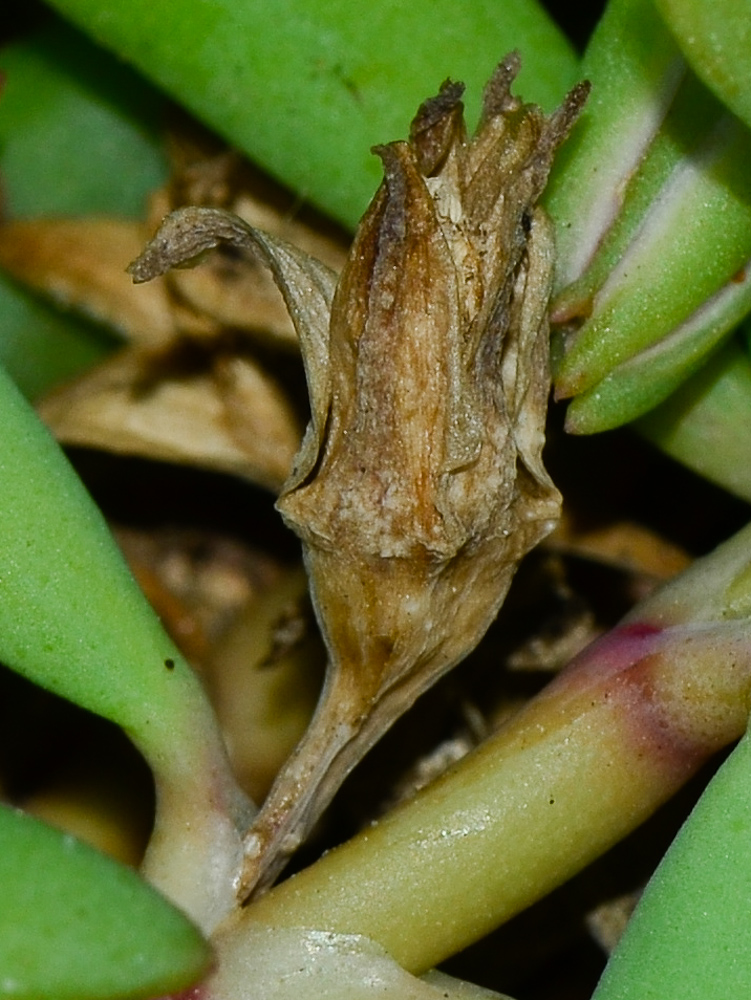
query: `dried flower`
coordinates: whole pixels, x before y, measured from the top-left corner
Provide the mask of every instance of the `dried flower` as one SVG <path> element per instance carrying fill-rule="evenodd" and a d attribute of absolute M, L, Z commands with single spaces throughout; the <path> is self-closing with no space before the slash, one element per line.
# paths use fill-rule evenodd
<path fill-rule="evenodd" d="M 550 226 L 538 203 L 555 153 L 586 99 L 587 85 L 579 85 L 551 117 L 509 94 L 520 60 L 513 54 L 501 63 L 487 87 L 478 131 L 470 141 L 464 126 L 461 85 L 449 82 L 419 109 L 408 140 L 377 148 L 386 177 L 361 223 L 335 293 L 330 271 L 224 213 L 187 210 L 172 216 L 133 268 L 137 280 L 150 277 L 227 239 L 266 258 L 286 298 L 300 337 L 311 396 L 311 423 L 277 507 L 303 540 L 313 597 L 330 658 L 324 692 L 308 732 L 279 777 L 248 837 L 244 892 L 267 885 L 357 761 L 414 699 L 475 646 L 498 611 L 520 558 L 553 528 L 561 501 L 541 459 L 549 388 L 547 312 L 554 258 Z"/>

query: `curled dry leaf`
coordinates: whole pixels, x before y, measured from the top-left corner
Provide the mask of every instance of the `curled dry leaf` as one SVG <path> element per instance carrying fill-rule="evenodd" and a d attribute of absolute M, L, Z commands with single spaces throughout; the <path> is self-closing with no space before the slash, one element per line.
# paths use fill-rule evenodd
<path fill-rule="evenodd" d="M 168 210 L 187 205 L 228 209 L 251 225 L 298 247 L 338 272 L 343 267 L 350 239 L 320 216 L 311 221 L 309 216 L 301 216 L 299 198 L 280 188 L 236 152 L 217 144 L 216 138 L 193 125 L 170 130 L 170 158 L 173 165 L 172 177 L 164 192 Z M 151 214 L 155 228 L 162 219 Z"/>
<path fill-rule="evenodd" d="M 268 886 L 356 762 L 414 699 L 475 646 L 498 611 L 520 558 L 554 527 L 561 500 L 541 462 L 549 384 L 547 312 L 554 258 L 550 226 L 538 204 L 555 153 L 585 101 L 588 87 L 580 84 L 552 117 L 510 95 L 519 60 L 513 55 L 501 63 L 486 89 L 480 126 L 471 141 L 465 131 L 460 85 L 448 83 L 418 110 L 409 140 L 378 147 L 386 177 L 362 221 L 335 292 L 329 269 L 223 211 L 184 210 L 171 216 L 132 268 L 135 280 L 146 280 L 225 241 L 254 252 L 268 263 L 286 299 L 300 339 L 311 398 L 311 422 L 278 505 L 283 517 L 302 538 L 313 598 L 329 653 L 326 684 L 312 725 L 280 775 L 247 839 L 243 895 Z"/>
<path fill-rule="evenodd" d="M 169 184 L 152 199 L 152 231 L 169 211 L 185 205 L 228 209 L 251 225 L 296 246 L 322 261 L 338 273 L 343 265 L 347 251 L 339 241 L 319 232 L 295 216 L 294 207 L 260 176 L 236 153 L 222 149 L 217 151 L 208 136 L 183 129 L 172 133 L 172 158 L 174 169 Z M 276 346 L 297 347 L 297 335 L 283 299 L 269 271 L 258 258 L 237 255 L 225 246 L 224 251 L 209 256 L 200 268 L 176 269 L 164 277 L 174 301 L 223 326 L 245 331 Z"/>

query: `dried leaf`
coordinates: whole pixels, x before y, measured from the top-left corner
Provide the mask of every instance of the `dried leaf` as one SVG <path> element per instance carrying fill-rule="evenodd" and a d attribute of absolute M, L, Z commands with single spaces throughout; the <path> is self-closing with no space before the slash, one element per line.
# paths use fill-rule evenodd
<path fill-rule="evenodd" d="M 646 527 L 630 521 L 614 521 L 598 526 L 584 526 L 577 524 L 575 519 L 564 511 L 564 516 L 547 544 L 555 550 L 597 560 L 628 572 L 642 574 L 656 581 L 667 580 L 686 569 L 692 562 L 687 552 Z"/>
<path fill-rule="evenodd" d="M 268 374 L 249 357 L 254 340 L 297 351 L 297 336 L 284 301 L 267 269 L 253 255 L 216 254 L 205 269 L 176 272 L 141 289 L 134 288 L 124 268 L 143 246 L 147 224 L 103 217 L 79 220 L 57 218 L 10 222 L 0 227 L 0 263 L 18 280 L 63 304 L 118 328 L 135 350 L 55 392 L 40 408 L 62 441 L 165 460 L 196 464 L 242 475 L 278 492 L 290 469 L 302 433 L 290 403 Z M 168 210 L 179 197 L 192 197 L 209 204 L 230 204 L 240 212 L 316 250 L 333 265 L 340 268 L 344 252 L 334 239 L 319 235 L 278 206 L 252 193 L 264 187 L 235 154 L 210 152 L 181 138 L 174 142 L 177 164 L 170 184 L 152 197 L 152 211 Z M 192 352 L 191 371 L 184 370 L 184 358 Z"/>
<path fill-rule="evenodd" d="M 161 460 L 195 465 L 242 476 L 277 493 L 289 475 L 302 433 L 297 415 L 278 383 L 234 341 L 222 341 L 216 321 L 208 317 L 207 342 L 190 345 L 174 337 L 174 347 L 157 352 L 130 349 L 98 366 L 69 386 L 56 390 L 40 403 L 39 413 L 60 441 Z M 310 363 L 322 368 L 326 352 L 328 312 L 336 280 L 334 272 L 295 249 L 266 235 L 251 239 L 279 271 L 294 316 L 296 296 L 307 295 L 307 335 L 311 348 Z M 184 210 L 171 217 L 175 221 L 171 238 L 185 258 L 201 255 L 200 226 L 192 223 L 196 210 Z M 248 226 L 227 213 L 215 212 L 211 217 L 226 220 L 247 239 Z M 151 267 L 159 260 L 159 237 L 151 249 Z M 180 326 L 183 333 L 191 317 L 181 313 Z M 200 327 L 193 325 L 191 341 Z M 197 324 L 203 322 L 198 314 L 193 314 Z M 296 281 L 302 291 L 294 291 Z"/>
<path fill-rule="evenodd" d="M 176 133 L 172 135 L 175 170 L 168 186 L 153 199 L 152 214 L 155 226 L 168 211 L 187 205 L 227 209 L 251 225 L 301 249 L 339 273 L 346 257 L 346 247 L 334 239 L 318 232 L 292 214 L 292 207 L 281 201 L 276 190 L 269 190 L 269 182 L 249 168 L 247 163 L 234 152 L 207 150 L 207 138 Z M 219 325 L 245 331 L 260 339 L 282 346 L 297 346 L 297 335 L 284 301 L 268 269 L 256 258 L 237 254 L 226 248 L 206 259 L 201 268 L 173 271 L 165 278 L 177 301 L 199 314 L 209 316 Z"/>
<path fill-rule="evenodd" d="M 114 527 L 113 532 L 135 578 L 169 634 L 190 662 L 206 677 L 207 664 L 215 646 L 228 632 L 258 596 L 277 579 L 280 569 L 275 559 L 231 536 L 202 528 L 152 524 L 145 527 Z"/>
<path fill-rule="evenodd" d="M 177 271 L 170 275 L 168 283 L 177 303 L 200 316 L 209 316 L 213 322 L 202 331 L 193 329 L 190 334 L 206 339 L 214 338 L 217 326 L 229 327 L 252 334 L 258 340 L 297 349 L 297 336 L 283 301 L 264 267 L 259 264 L 224 254 L 216 254 L 203 266 L 193 270 Z"/>
<path fill-rule="evenodd" d="M 188 205 L 230 210 L 249 224 L 299 248 L 338 272 L 343 266 L 350 239 L 322 217 L 316 217 L 314 226 L 300 216 L 299 198 L 277 185 L 237 153 L 220 146 L 213 134 L 201 130 L 192 122 L 172 129 L 169 135 L 170 155 L 174 170 L 164 194 L 167 202 L 162 207 L 162 215 L 153 218 L 154 229 L 166 211 Z"/>
<path fill-rule="evenodd" d="M 386 176 L 361 224 L 332 300 L 331 272 L 277 240 L 265 236 L 222 210 L 185 210 L 172 214 L 131 271 L 143 281 L 224 242 L 254 252 L 269 264 L 288 305 L 300 339 L 311 398 L 311 424 L 277 506 L 302 539 L 316 609 L 330 656 L 325 688 L 312 725 L 275 784 L 247 839 L 243 893 L 268 885 L 357 761 L 416 697 L 473 648 L 497 613 L 521 557 L 553 528 L 561 501 L 541 459 L 549 385 L 547 312 L 554 258 L 550 225 L 537 205 L 555 152 L 579 112 L 589 88 L 579 85 L 551 118 L 509 94 L 519 59 L 511 55 L 501 64 L 487 88 L 480 128 L 471 142 L 465 133 L 460 85 L 448 83 L 418 111 L 409 140 L 378 148 Z"/>
<path fill-rule="evenodd" d="M 164 281 L 154 282 L 146 295 L 139 295 L 125 273 L 125 266 L 143 246 L 145 230 L 141 223 L 108 218 L 68 219 L 63 217 L 11 221 L 0 226 L 0 265 L 17 280 L 54 299 L 63 306 L 80 310 L 99 321 L 109 324 L 130 341 L 143 347 L 158 348 L 170 342 L 175 334 L 173 317 Z"/>
<path fill-rule="evenodd" d="M 280 387 L 248 357 L 233 356 L 215 359 L 212 365 L 192 371 L 171 370 L 161 358 L 149 353 L 128 351 L 111 358 L 71 385 L 49 394 L 39 406 L 39 414 L 61 441 L 127 454 L 135 454 L 159 460 L 190 464 L 235 474 L 277 491 L 287 476 L 301 436 L 299 422 Z"/>
<path fill-rule="evenodd" d="M 289 244 L 251 227 L 238 217 L 226 211 L 215 209 L 185 208 L 171 213 L 143 252 L 128 268 L 136 283 L 150 281 L 173 268 L 197 263 L 206 251 L 227 244 L 263 260 L 270 269 L 281 292 L 304 348 L 303 353 L 311 405 L 311 420 L 292 473 L 291 482 L 307 473 L 307 465 L 300 455 L 306 455 L 318 446 L 325 432 L 319 415 L 326 412 L 329 396 L 328 373 L 328 320 L 338 277 L 330 268 Z"/>
<path fill-rule="evenodd" d="M 621 895 L 598 905 L 586 915 L 586 926 L 593 938 L 608 955 L 614 950 L 624 932 L 642 893 L 638 890 Z"/>

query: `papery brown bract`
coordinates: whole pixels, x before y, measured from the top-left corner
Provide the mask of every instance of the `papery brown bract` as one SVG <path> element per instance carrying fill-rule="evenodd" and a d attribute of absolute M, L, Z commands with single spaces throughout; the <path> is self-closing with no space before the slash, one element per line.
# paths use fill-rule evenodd
<path fill-rule="evenodd" d="M 60 441 L 67 444 L 98 448 L 115 453 L 143 455 L 153 460 L 188 464 L 238 476 L 277 491 L 288 474 L 300 437 L 300 422 L 280 383 L 246 351 L 231 343 L 224 351 L 219 343 L 193 357 L 189 351 L 152 352 L 129 348 L 104 361 L 72 382 L 48 393 L 38 404 L 38 413 Z"/>

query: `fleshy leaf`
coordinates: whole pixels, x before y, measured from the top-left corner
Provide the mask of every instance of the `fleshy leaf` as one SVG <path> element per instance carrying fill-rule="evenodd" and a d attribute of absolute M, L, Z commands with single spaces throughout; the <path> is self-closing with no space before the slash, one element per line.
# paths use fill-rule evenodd
<path fill-rule="evenodd" d="M 529 98 L 552 108 L 576 79 L 576 61 L 569 43 L 535 0 L 506 0 L 500 17 L 496 0 L 413 0 L 409 5 L 396 0 L 373 5 L 336 2 L 312 5 L 306 0 L 285 0 L 284 6 L 272 9 L 264 0 L 183 1 L 178 19 L 168 6 L 155 6 L 152 0 L 129 0 L 127 7 L 104 0 L 54 0 L 53 6 L 162 87 L 208 125 L 301 195 L 353 228 L 366 206 L 378 179 L 378 168 L 367 152 L 373 144 L 401 133 L 430 81 L 451 76 L 465 80 L 477 95 L 502 52 L 517 46 L 525 55 L 526 64 L 521 84 Z"/>
<path fill-rule="evenodd" d="M 196 928 L 134 872 L 69 836 L 7 807 L 0 807 L 0 884 L 3 893 L 0 908 L 0 998 L 7 1000 L 135 1000 L 186 989 L 207 971 L 211 952 Z"/>
<path fill-rule="evenodd" d="M 751 4 L 746 0 L 712 0 L 711 4 L 699 0 L 656 0 L 656 4 L 678 41 L 686 58 L 700 77 L 735 114 L 751 128 L 751 91 L 748 86 L 751 75 Z"/>
<path fill-rule="evenodd" d="M 694 359 L 697 353 L 696 337 L 683 336 L 682 324 L 691 324 L 684 333 L 691 334 L 693 312 L 715 312 L 715 322 L 708 327 L 727 333 L 748 307 L 744 298 L 738 310 L 730 300 L 727 322 L 723 314 L 721 291 L 726 285 L 738 295 L 747 287 L 746 266 L 751 256 L 751 184 L 746 166 L 751 153 L 751 131 L 728 115 L 720 115 L 706 134 L 696 138 L 696 145 L 682 156 L 663 185 L 632 240 L 614 264 L 605 281 L 578 311 L 557 300 L 553 306 L 553 319 L 563 323 L 584 319 L 566 339 L 565 354 L 556 370 L 556 391 L 559 396 L 570 396 L 592 389 L 617 366 L 663 340 L 673 353 L 672 370 L 680 373 L 683 358 Z"/>
<path fill-rule="evenodd" d="M 726 998 L 746 996 L 751 980 L 751 948 L 748 930 L 751 907 L 751 802 L 748 791 L 751 774 L 751 740 L 747 735 L 714 777 L 651 880 L 593 996 L 593 1000 L 705 1000 L 711 997 Z"/>
<path fill-rule="evenodd" d="M 635 423 L 638 430 L 666 453 L 697 473 L 751 503 L 751 362 L 747 351 L 732 339 L 702 369 L 689 379 L 667 400 Z"/>
<path fill-rule="evenodd" d="M 6 213 L 14 216 L 108 212 L 136 215 L 143 211 L 147 194 L 163 180 L 167 169 L 156 131 L 165 100 L 129 68 L 112 58 L 64 22 L 57 20 L 27 39 L 1 48 L 0 67 L 4 76 L 0 120 L 0 157 Z"/>
<path fill-rule="evenodd" d="M 122 725 L 145 748 L 167 753 L 201 699 L 199 683 L 165 634 L 129 573 L 104 521 L 59 448 L 5 374 L 0 373 L 0 401 L 4 430 L 0 453 L 0 507 L 4 515 L 0 551 L 0 658 L 9 666 L 55 692 Z"/>
<path fill-rule="evenodd" d="M 558 398 L 575 397 L 569 409 L 568 430 L 590 434 L 632 420 L 660 402 L 697 369 L 748 310 L 751 300 L 746 266 L 751 256 L 751 194 L 747 164 L 751 149 L 751 135 L 688 70 L 674 40 L 648 1 L 616 0 L 609 7 L 588 48 L 583 67 L 593 84 L 595 97 L 551 187 L 549 207 L 559 226 L 559 289 L 550 312 L 556 335 L 555 387 Z"/>
<path fill-rule="evenodd" d="M 618 218 L 629 181 L 655 137 L 686 71 L 677 45 L 654 11 L 652 0 L 611 0 L 589 43 L 579 73 L 593 84 L 593 94 L 568 142 L 557 159 L 543 201 L 557 227 L 556 291 L 566 287 L 581 277 L 614 220 Z"/>
<path fill-rule="evenodd" d="M 5 214 L 30 215 L 100 211 L 135 213 L 142 211 L 148 192 L 163 180 L 167 166 L 155 131 L 165 100 L 133 73 L 90 43 L 86 38 L 56 18 L 51 25 L 21 41 L 3 46 L 0 55 L 3 86 L 0 98 L 0 166 Z M 0 359 L 25 394 L 33 398 L 104 356 L 111 347 L 106 336 L 88 324 L 38 302 L 0 275 Z"/>
<path fill-rule="evenodd" d="M 566 416 L 566 429 L 573 433 L 591 433 L 605 430 L 641 416 L 665 400 L 695 372 L 706 363 L 709 356 L 751 309 L 751 266 L 746 266 L 718 292 L 703 303 L 696 312 L 664 337 L 614 368 L 590 389 L 576 396 L 569 405 Z"/>
<path fill-rule="evenodd" d="M 37 398 L 56 384 L 77 374 L 109 353 L 114 345 L 106 332 L 81 321 L 79 317 L 64 314 L 18 286 L 4 275 L 0 273 L 0 364 L 6 369 L 22 392 L 30 399 Z"/>
<path fill-rule="evenodd" d="M 236 825 L 247 822 L 251 809 L 231 777 L 214 717 L 198 678 L 161 628 L 161 624 L 132 578 L 103 518 L 50 435 L 5 373 L 0 372 L 0 412 L 4 431 L 0 448 L 0 507 L 4 524 L 0 540 L 0 658 L 4 664 L 43 686 L 121 725 L 146 757 L 156 776 L 157 821 L 146 862 L 151 877 L 204 927 L 210 927 L 234 901 L 233 882 L 239 847 Z"/>

